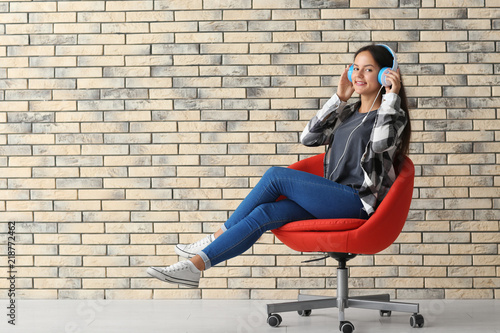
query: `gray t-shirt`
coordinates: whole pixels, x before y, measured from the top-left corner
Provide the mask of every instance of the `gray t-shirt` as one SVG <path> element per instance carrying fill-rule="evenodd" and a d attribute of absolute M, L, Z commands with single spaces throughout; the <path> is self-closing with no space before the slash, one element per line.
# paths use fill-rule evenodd
<path fill-rule="evenodd" d="M 331 148 L 332 159 L 330 165 L 331 170 L 327 170 L 330 179 L 340 184 L 350 186 L 355 189 L 359 189 L 363 183 L 364 176 L 363 171 L 360 165 L 360 161 L 363 154 L 369 141 L 373 127 L 377 112 L 375 110 L 368 113 L 360 113 L 356 111 L 339 126 L 336 130 Z M 366 121 L 362 121 L 366 115 Z"/>

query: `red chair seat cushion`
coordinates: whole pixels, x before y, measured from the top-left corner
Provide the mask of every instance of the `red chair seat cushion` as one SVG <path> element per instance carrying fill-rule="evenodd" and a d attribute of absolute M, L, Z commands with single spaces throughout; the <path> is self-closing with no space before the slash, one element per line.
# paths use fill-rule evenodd
<path fill-rule="evenodd" d="M 287 223 L 279 229 L 284 232 L 292 232 L 315 231 L 343 231 L 357 229 L 367 221 L 363 219 L 344 218 L 346 219 L 321 219 L 305 220 Z"/>
<path fill-rule="evenodd" d="M 308 220 L 292 222 L 272 231 L 280 241 L 296 251 L 305 252 L 338 252 L 362 254 L 375 254 L 385 249 L 394 242 L 402 230 L 408 214 L 412 198 L 414 181 L 414 167 L 412 161 L 406 157 L 404 163 L 400 165 L 400 171 L 394 183 L 388 193 L 375 212 L 368 220 L 356 219 L 338 219 Z M 317 155 L 311 158 L 300 161 L 291 166 L 298 170 L 307 171 L 311 169 L 311 164 L 317 167 L 314 172 L 320 172 L 322 164 L 322 155 Z"/>

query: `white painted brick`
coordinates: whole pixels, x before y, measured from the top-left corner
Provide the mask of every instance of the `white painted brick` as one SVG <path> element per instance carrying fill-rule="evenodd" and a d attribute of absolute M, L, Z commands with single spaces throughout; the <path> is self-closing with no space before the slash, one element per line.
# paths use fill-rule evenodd
<path fill-rule="evenodd" d="M 390 247 L 375 256 L 359 256 L 350 262 L 353 294 L 369 293 L 375 288 L 400 298 L 498 298 L 500 208 L 497 158 L 500 148 L 498 51 L 498 1 L 462 0 L 384 1 L 380 0 L 326 1 L 175 0 L 164 1 L 95 1 L 23 2 L 0 5 L 0 100 L 0 198 L 1 222 L 16 221 L 19 228 L 19 261 L 30 279 L 19 281 L 39 290 L 19 289 L 22 298 L 140 299 L 197 298 L 266 299 L 295 299 L 299 291 L 333 295 L 335 265 L 301 264 L 304 257 L 274 239 L 273 233 L 266 233 L 250 251 L 204 273 L 201 290 L 189 290 L 141 276 L 147 266 L 176 263 L 173 244 L 194 241 L 218 229 L 271 165 L 287 166 L 304 157 L 323 152 L 325 147 L 309 148 L 300 145 L 297 137 L 311 117 L 335 91 L 340 73 L 351 62 L 355 51 L 364 44 L 385 42 L 397 51 L 409 100 L 413 131 L 410 156 L 416 167 L 414 198 L 404 231 Z"/>

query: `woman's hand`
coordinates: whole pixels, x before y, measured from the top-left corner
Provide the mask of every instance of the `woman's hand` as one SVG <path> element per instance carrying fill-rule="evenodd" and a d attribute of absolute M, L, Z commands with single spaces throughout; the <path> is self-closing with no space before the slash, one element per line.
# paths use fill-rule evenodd
<path fill-rule="evenodd" d="M 348 79 L 347 72 L 348 74 L 349 67 L 347 67 L 342 74 L 339 80 L 339 82 L 337 88 L 337 95 L 340 99 L 342 101 L 347 102 L 347 100 L 351 97 L 355 90 L 354 89 L 353 85 Z"/>
<path fill-rule="evenodd" d="M 386 87 L 386 93 L 394 93 L 398 94 L 401 88 L 401 80 L 400 71 L 398 67 L 397 71 L 389 70 L 389 72 L 386 76 L 387 80 L 391 83 L 391 87 Z"/>

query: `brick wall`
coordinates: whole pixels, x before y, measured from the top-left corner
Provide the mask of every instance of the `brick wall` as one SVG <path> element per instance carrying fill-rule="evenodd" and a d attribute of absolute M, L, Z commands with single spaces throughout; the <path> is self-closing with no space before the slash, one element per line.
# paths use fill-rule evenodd
<path fill-rule="evenodd" d="M 200 289 L 184 289 L 149 278 L 144 272 L 149 265 L 167 265 L 178 261 L 173 251 L 174 243 L 195 241 L 221 224 L 270 165 L 289 165 L 302 158 L 321 152 L 324 148 L 307 148 L 298 144 L 298 134 L 320 106 L 333 94 L 339 75 L 359 47 L 372 42 L 384 42 L 396 50 L 411 103 L 413 133 L 412 154 L 417 173 L 413 204 L 406 227 L 396 243 L 379 255 L 356 257 L 351 270 L 353 294 L 380 289 L 398 298 L 500 298 L 499 159 L 500 57 L 500 0 L 145 0 L 137 1 L 0 1 L 0 247 L 0 277 L 7 277 L 7 221 L 16 221 L 17 294 L 23 298 L 295 298 L 299 289 L 322 294 L 333 294 L 335 262 L 299 263 L 310 256 L 291 251 L 267 233 L 248 253 L 205 272 Z M 1 297 L 6 297 L 7 279 L 0 279 Z"/>

